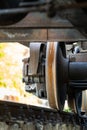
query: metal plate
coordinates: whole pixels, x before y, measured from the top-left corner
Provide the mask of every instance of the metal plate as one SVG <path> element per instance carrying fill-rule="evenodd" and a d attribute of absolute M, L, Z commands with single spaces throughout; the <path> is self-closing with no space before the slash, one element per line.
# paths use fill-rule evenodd
<path fill-rule="evenodd" d="M 43 12 L 39 13 L 41 12 L 34 12 L 32 13 L 28 13 L 28 15 L 23 19 L 15 24 L 8 26 L 3 26 L 3 29 L 4 28 L 9 28 L 7 27 L 14 28 L 18 28 L 16 27 L 21 28 L 19 27 L 27 28 L 25 27 L 30 28 L 55 28 L 59 27 L 60 29 L 60 27 L 64 28 L 62 27 L 67 28 L 72 28 L 73 26 L 68 20 L 60 18 L 59 16 L 56 16 L 52 18 L 49 18 L 46 13 L 41 13 Z M 2 28 L 2 27 L 1 25 L 0 28 Z"/>
<path fill-rule="evenodd" d="M 1 29 L 0 27 L 0 42 L 21 42 L 19 43 L 23 42 L 21 43 L 25 42 L 29 42 L 33 41 L 31 42 L 37 41 L 35 42 L 41 41 L 39 42 L 44 41 L 44 42 L 49 41 L 53 42 L 56 41 L 60 41 L 65 42 L 63 41 L 67 42 L 65 41 L 70 42 L 68 41 L 72 42 L 71 41 L 73 42 L 78 41 L 86 41 L 87 39 L 87 38 L 86 38 L 80 33 L 75 29 L 63 29 L 65 28 L 61 29 L 36 29 L 24 28 L 20 27 L 22 28 L 18 28 L 14 27 L 16 28 L 3 28 Z"/>

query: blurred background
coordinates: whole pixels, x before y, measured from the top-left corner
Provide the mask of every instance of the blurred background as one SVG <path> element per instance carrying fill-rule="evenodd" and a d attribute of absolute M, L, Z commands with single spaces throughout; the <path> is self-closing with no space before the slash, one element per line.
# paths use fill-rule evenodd
<path fill-rule="evenodd" d="M 28 57 L 29 57 L 29 48 L 25 47 L 26 46 L 19 44 L 21 43 L 0 43 L 0 100 L 12 101 L 17 102 L 29 104 L 42 104 L 42 100 L 39 99 L 35 96 L 29 93 L 25 92 L 25 88 L 23 83 L 22 82 L 22 68 L 23 64 L 22 62 L 23 58 Z"/>

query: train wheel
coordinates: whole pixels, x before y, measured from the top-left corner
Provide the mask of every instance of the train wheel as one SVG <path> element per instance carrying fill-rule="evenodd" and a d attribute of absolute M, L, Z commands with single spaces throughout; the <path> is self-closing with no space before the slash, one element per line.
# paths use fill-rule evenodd
<path fill-rule="evenodd" d="M 62 70 L 61 66 L 62 68 L 61 57 L 62 53 L 61 49 L 60 44 L 56 42 L 55 43 L 53 42 L 49 42 L 51 43 L 47 43 L 46 61 L 46 84 L 47 96 L 49 103 L 50 107 L 55 108 L 59 110 L 63 110 L 66 97 L 66 88 L 63 83 L 61 77 L 62 79 L 61 73 L 62 75 Z"/>

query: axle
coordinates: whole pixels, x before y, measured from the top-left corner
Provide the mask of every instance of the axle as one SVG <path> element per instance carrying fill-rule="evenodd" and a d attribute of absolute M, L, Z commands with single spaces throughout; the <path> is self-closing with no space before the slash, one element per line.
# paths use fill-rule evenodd
<path fill-rule="evenodd" d="M 69 78 L 72 80 L 87 80 L 87 62 L 70 62 L 69 65 Z"/>
<path fill-rule="evenodd" d="M 78 109 L 81 110 L 82 98 L 82 91 L 87 89 L 87 62 L 73 62 L 68 58 L 66 58 L 65 49 L 64 44 L 56 43 L 58 42 L 54 43 L 50 42 L 51 43 L 47 43 L 47 45 L 44 43 L 31 43 L 30 46 L 30 57 L 29 59 L 25 59 L 24 62 L 23 80 L 27 89 L 26 91 L 32 92 L 41 98 L 47 98 L 49 102 L 50 107 L 57 109 L 61 111 L 63 110 L 66 98 L 67 96 L 68 98 L 68 103 L 71 109 L 78 113 Z M 35 85 L 37 86 L 33 89 L 32 90 L 32 85 L 36 84 Z M 77 101 L 78 99 L 78 103 L 77 105 Z"/>

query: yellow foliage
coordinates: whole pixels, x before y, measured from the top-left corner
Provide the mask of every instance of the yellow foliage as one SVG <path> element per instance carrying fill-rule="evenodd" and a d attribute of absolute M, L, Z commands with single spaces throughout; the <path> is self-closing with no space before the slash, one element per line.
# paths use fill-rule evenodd
<path fill-rule="evenodd" d="M 0 43 L 0 87 L 15 88 L 19 91 L 22 89 L 23 89 L 24 86 L 22 82 L 22 59 L 24 55 L 24 54 L 26 50 L 28 54 L 28 49 L 22 45 L 18 43 Z"/>

